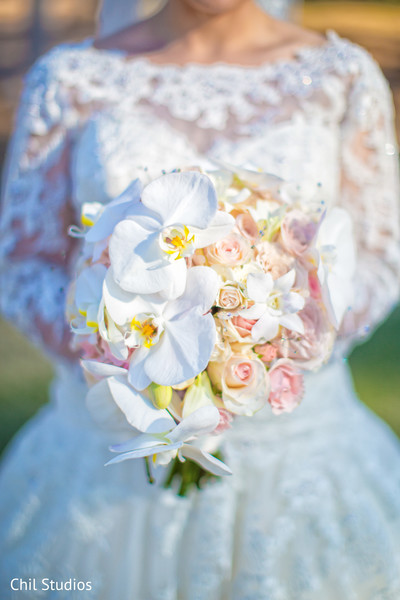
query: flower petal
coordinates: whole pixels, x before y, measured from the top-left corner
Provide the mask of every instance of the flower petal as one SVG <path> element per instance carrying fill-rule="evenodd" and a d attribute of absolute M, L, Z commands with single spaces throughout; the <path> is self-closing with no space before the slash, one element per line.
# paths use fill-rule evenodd
<path fill-rule="evenodd" d="M 134 316 L 140 313 L 147 313 L 160 314 L 166 301 L 157 295 L 138 295 L 123 289 L 115 282 L 113 268 L 111 267 L 108 271 L 104 281 L 103 290 L 104 299 L 107 310 L 112 320 L 118 325 L 123 325 L 127 322 L 132 320 Z"/>
<path fill-rule="evenodd" d="M 144 369 L 145 365 L 145 362 L 148 357 L 150 350 L 143 346 L 136 349 L 133 354 L 130 360 L 129 368 L 128 373 L 128 382 L 137 390 L 141 391 L 146 388 L 152 383 L 152 379 L 148 376 Z"/>
<path fill-rule="evenodd" d="M 219 287 L 219 279 L 217 274 L 212 268 L 203 266 L 192 267 L 187 271 L 186 280 L 186 286 L 185 290 L 181 296 L 167 305 L 164 313 L 165 319 L 172 319 L 189 310 L 196 308 L 202 315 L 210 310 L 216 299 Z"/>
<path fill-rule="evenodd" d="M 102 380 L 90 387 L 86 396 L 85 401 L 90 414 L 93 420 L 104 429 L 111 430 L 115 429 L 120 430 L 124 429 L 132 431 L 128 423 L 125 415 L 116 404 L 112 396 L 106 378 Z"/>
<path fill-rule="evenodd" d="M 103 363 L 93 360 L 80 360 L 81 364 L 84 370 L 90 374 L 99 377 L 103 378 L 111 376 L 127 376 L 127 370 L 121 367 L 116 366 L 109 364 Z"/>
<path fill-rule="evenodd" d="M 101 264 L 96 264 L 82 270 L 76 281 L 75 301 L 78 307 L 80 307 L 94 303 L 99 303 L 101 299 L 103 281 L 107 271 L 107 268 Z"/>
<path fill-rule="evenodd" d="M 105 466 L 122 462 L 130 459 L 141 458 L 152 455 L 179 449 L 183 445 L 182 442 L 178 442 L 174 444 L 164 445 L 158 445 L 151 447 L 132 451 L 120 454 L 106 463 Z"/>
<path fill-rule="evenodd" d="M 263 315 L 259 319 L 253 326 L 251 330 L 251 336 L 254 341 L 259 341 L 261 340 L 268 341 L 276 337 L 278 333 L 279 329 L 279 322 L 278 318 L 271 316 L 268 311 L 265 311 Z"/>
<path fill-rule="evenodd" d="M 145 206 L 156 213 L 163 225 L 176 224 L 192 225 L 203 229 L 208 226 L 217 209 L 217 197 L 213 186 L 209 177 L 198 172 L 188 171 L 187 172 L 166 174 L 156 179 L 144 188 L 142 195 L 142 201 Z"/>
<path fill-rule="evenodd" d="M 184 419 L 168 434 L 168 438 L 171 442 L 184 441 L 194 437 L 198 437 L 210 433 L 215 430 L 219 423 L 220 417 L 218 409 L 213 406 L 206 406 L 198 409 Z"/>
<path fill-rule="evenodd" d="M 292 269 L 286 273 L 275 281 L 274 286 L 277 289 L 284 293 L 289 292 L 294 285 L 296 274 L 296 273 L 295 269 Z"/>
<path fill-rule="evenodd" d="M 134 210 L 135 206 L 139 201 L 142 187 L 140 180 L 136 178 L 122 194 L 106 206 L 98 220 L 85 236 L 86 242 L 98 242 L 109 236 L 118 222 L 125 218 L 130 211 Z"/>
<path fill-rule="evenodd" d="M 287 314 L 279 317 L 279 323 L 283 326 L 290 330 L 294 331 L 301 334 L 304 334 L 304 324 L 301 318 L 296 314 Z"/>
<path fill-rule="evenodd" d="M 181 455 L 195 462 L 214 475 L 221 476 L 232 475 L 232 470 L 220 460 L 208 453 L 194 446 L 184 444 L 180 450 Z"/>
<path fill-rule="evenodd" d="M 198 314 L 197 310 L 190 310 L 182 318 L 165 322 L 165 329 L 158 344 L 151 348 L 148 356 L 145 360 L 144 370 L 149 379 L 161 385 L 177 385 L 197 375 L 206 368 L 215 344 L 216 334 L 215 322 L 211 314 L 203 316 Z M 143 368 L 135 365 L 134 370 Z M 136 351 L 132 357 L 135 358 Z"/>
<path fill-rule="evenodd" d="M 201 229 L 191 226 L 191 233 L 195 235 L 194 246 L 196 248 L 203 248 L 211 244 L 212 244 L 228 235 L 232 230 L 236 221 L 229 213 L 222 211 L 217 211 L 215 215 L 209 224 L 206 229 Z"/>
<path fill-rule="evenodd" d="M 265 303 L 270 293 L 274 286 L 273 278 L 270 273 L 250 273 L 247 278 L 247 292 L 249 297 L 256 302 L 261 303 Z"/>
<path fill-rule="evenodd" d="M 150 433 L 161 433 L 170 429 L 175 425 L 175 421 L 166 410 L 162 410 L 155 408 L 152 402 L 142 394 L 141 394 L 128 385 L 127 379 L 120 376 L 114 376 L 107 379 L 107 382 L 115 402 L 125 415 L 130 425 L 139 431 Z"/>

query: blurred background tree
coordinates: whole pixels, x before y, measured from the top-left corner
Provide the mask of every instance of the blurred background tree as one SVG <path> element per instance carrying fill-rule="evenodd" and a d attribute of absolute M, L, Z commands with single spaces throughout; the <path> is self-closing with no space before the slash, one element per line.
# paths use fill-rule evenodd
<path fill-rule="evenodd" d="M 7 142 L 12 129 L 13 116 L 20 92 L 23 74 L 36 58 L 52 46 L 65 40 L 76 40 L 93 35 L 98 0 L 7 0 L 0 0 L 0 166 L 4 158 Z M 397 130 L 400 134 L 400 0 L 380 0 L 376 2 L 355 1 L 349 2 L 341 0 L 326 2 L 318 0 L 305 0 L 303 15 L 303 25 L 323 32 L 330 28 L 368 49 L 379 62 L 392 87 L 397 111 Z M 17 430 L 47 399 L 47 392 L 52 373 L 50 365 L 39 351 L 32 347 L 27 340 L 10 325 L 0 320 L 0 450 Z M 356 349 L 350 357 L 356 387 L 361 399 L 387 421 L 400 435 L 400 308 L 393 314 L 366 343 Z M 146 9 L 151 10 L 156 0 L 147 0 Z"/>

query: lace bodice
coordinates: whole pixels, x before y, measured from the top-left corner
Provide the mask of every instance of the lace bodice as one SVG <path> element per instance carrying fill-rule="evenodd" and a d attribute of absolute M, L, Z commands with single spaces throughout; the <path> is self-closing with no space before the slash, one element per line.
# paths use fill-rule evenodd
<path fill-rule="evenodd" d="M 156 65 L 146 58 L 131 58 L 121 52 L 95 49 L 90 40 L 77 44 L 59 46 L 40 59 L 28 73 L 9 153 L 3 189 L 3 213 L 1 227 L 1 307 L 6 316 L 46 347 L 60 348 L 66 333 L 63 316 L 65 292 L 75 254 L 72 240 L 67 237 L 68 225 L 78 220 L 79 207 L 84 201 L 108 202 L 138 176 L 145 180 L 178 166 L 198 164 L 213 168 L 212 158 L 267 171 L 301 184 L 319 184 L 329 205 L 342 204 L 352 213 L 358 248 L 356 301 L 345 320 L 342 337 L 366 335 L 389 311 L 398 298 L 400 263 L 398 206 L 399 196 L 398 157 L 393 125 L 393 106 L 389 87 L 377 65 L 365 50 L 329 31 L 323 46 L 302 48 L 294 58 L 254 67 L 217 63 L 210 65 Z"/>

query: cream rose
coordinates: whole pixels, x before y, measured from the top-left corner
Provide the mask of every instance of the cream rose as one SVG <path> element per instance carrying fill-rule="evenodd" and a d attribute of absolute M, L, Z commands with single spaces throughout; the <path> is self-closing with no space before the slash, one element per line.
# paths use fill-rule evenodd
<path fill-rule="evenodd" d="M 223 364 L 210 363 L 207 369 L 211 380 L 216 387 L 222 391 L 222 400 L 226 409 L 235 414 L 247 416 L 251 416 L 266 405 L 268 399 L 270 388 L 269 377 L 264 365 L 259 359 L 247 358 L 240 355 L 232 355 L 230 359 Z"/>
<path fill-rule="evenodd" d="M 232 266 L 244 264 L 249 259 L 251 254 L 251 250 L 249 242 L 238 234 L 232 233 L 204 249 L 204 253 L 209 264 L 221 264 L 225 266 Z"/>
<path fill-rule="evenodd" d="M 236 283 L 230 284 L 224 284 L 220 289 L 218 295 L 217 302 L 217 306 L 223 309 L 228 310 L 233 310 L 244 306 L 245 301 L 243 296 Z"/>

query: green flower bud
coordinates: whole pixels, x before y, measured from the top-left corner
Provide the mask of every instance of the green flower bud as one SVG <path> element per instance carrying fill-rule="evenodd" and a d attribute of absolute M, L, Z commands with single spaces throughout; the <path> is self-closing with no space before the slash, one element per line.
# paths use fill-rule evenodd
<path fill-rule="evenodd" d="M 166 409 L 169 405 L 171 403 L 173 391 L 172 392 L 172 387 L 159 385 L 155 383 L 151 383 L 149 389 L 150 397 L 155 407 L 159 409 Z"/>

